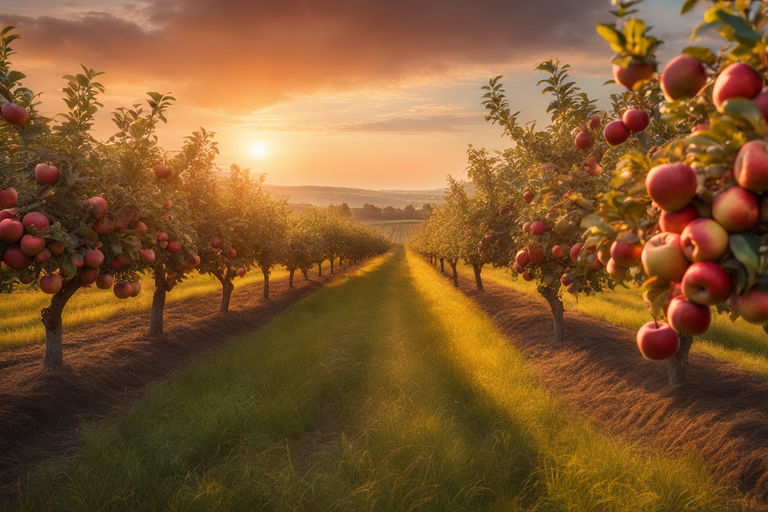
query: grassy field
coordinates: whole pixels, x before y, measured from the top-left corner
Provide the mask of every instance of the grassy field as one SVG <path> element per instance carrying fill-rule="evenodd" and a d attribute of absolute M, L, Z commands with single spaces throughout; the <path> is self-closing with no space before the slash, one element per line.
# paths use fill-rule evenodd
<path fill-rule="evenodd" d="M 21 286 L 11 294 L 0 294 L 0 349 L 14 347 L 44 341 L 45 334 L 40 318 L 40 311 L 50 303 L 50 295 L 43 294 L 36 285 Z M 65 307 L 63 317 L 64 329 L 105 321 L 115 315 L 149 310 L 151 306 L 154 283 L 151 277 L 145 276 L 142 280 L 142 291 L 138 297 L 125 300 L 118 299 L 111 290 L 100 290 L 94 286 L 79 290 Z M 167 296 L 167 302 L 171 303 L 221 291 L 221 284 L 212 276 L 195 274 L 178 285 Z M 254 269 L 244 277 L 235 281 L 235 287 L 263 281 L 262 273 Z M 288 274 L 283 269 L 273 272 L 273 277 L 278 278 Z"/>
<path fill-rule="evenodd" d="M 321 290 L 257 332 L 182 371 L 169 382 L 158 386 L 128 413 L 85 431 L 85 448 L 74 458 L 51 462 L 27 478 L 21 510 L 287 510 L 352 511 L 375 510 L 678 511 L 737 510 L 730 494 L 715 485 L 698 459 L 667 457 L 626 444 L 597 431 L 587 420 L 548 394 L 532 375 L 521 357 L 474 303 L 433 272 L 418 257 L 398 248 L 341 283 Z"/>
<path fill-rule="evenodd" d="M 710 354 L 719 359 L 732 362 L 747 370 L 757 373 L 768 379 L 768 336 L 761 326 L 750 324 L 740 319 L 732 323 L 726 315 L 713 314 L 712 326 L 704 335 L 695 338 L 692 350 Z M 639 291 L 636 287 L 628 288 L 618 286 L 614 291 L 606 290 L 602 293 L 587 297 L 581 296 L 577 299 L 569 294 L 564 294 L 564 303 L 567 309 L 577 310 L 589 315 L 632 329 L 637 329 L 645 323 L 652 320 Z M 508 270 L 483 267 L 482 278 L 527 293 L 538 296 L 535 283 L 513 278 Z M 472 277 L 472 269 L 468 265 L 459 269 L 467 277 Z"/>
<path fill-rule="evenodd" d="M 418 220 L 395 220 L 393 221 L 389 221 L 366 223 L 366 224 L 377 228 L 395 244 L 408 244 L 416 232 L 419 226 L 424 221 Z"/>

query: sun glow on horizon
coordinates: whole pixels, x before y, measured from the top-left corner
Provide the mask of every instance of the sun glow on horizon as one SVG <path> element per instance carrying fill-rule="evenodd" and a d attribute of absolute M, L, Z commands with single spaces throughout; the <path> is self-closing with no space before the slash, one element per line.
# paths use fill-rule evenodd
<path fill-rule="evenodd" d="M 250 145 L 250 154 L 258 159 L 262 159 L 267 156 L 268 150 L 266 142 L 262 140 L 253 141 Z"/>

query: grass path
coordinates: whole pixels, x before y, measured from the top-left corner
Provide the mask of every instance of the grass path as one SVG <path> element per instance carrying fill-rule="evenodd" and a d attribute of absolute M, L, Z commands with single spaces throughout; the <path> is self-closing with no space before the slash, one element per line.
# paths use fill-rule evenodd
<path fill-rule="evenodd" d="M 524 361 L 473 302 L 434 273 L 419 258 L 399 248 L 343 282 L 322 289 L 261 330 L 185 370 L 120 417 L 86 431 L 84 450 L 73 459 L 53 461 L 28 477 L 21 505 L 23 510 L 383 510 L 676 511 L 737 510 L 730 494 L 717 487 L 697 459 L 666 457 L 631 446 L 598 432 L 589 422 L 552 397 L 535 381 Z"/>

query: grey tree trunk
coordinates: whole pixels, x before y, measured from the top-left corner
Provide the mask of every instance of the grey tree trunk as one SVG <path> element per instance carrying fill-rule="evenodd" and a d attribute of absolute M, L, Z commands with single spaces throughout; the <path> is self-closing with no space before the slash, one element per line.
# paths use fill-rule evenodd
<path fill-rule="evenodd" d="M 269 279 L 270 273 L 269 269 L 266 269 L 262 268 L 263 277 L 264 279 L 263 296 L 265 299 L 269 299 Z"/>
<path fill-rule="evenodd" d="M 677 353 L 672 357 L 667 359 L 668 379 L 668 384 L 673 387 L 682 384 L 687 381 L 687 371 L 688 357 L 693 340 L 692 336 L 683 335 L 679 335 L 679 339 L 680 345 Z"/>
<path fill-rule="evenodd" d="M 551 310 L 553 319 L 554 339 L 554 343 L 558 344 L 562 342 L 564 337 L 564 308 L 561 300 L 556 290 L 545 289 L 541 294 L 547 301 Z"/>
<path fill-rule="evenodd" d="M 155 287 L 151 311 L 150 321 L 149 336 L 155 336 L 163 333 L 164 309 L 167 291 L 166 282 L 166 274 L 164 266 L 160 265 L 155 268 Z"/>
<path fill-rule="evenodd" d="M 43 364 L 44 369 L 50 369 L 58 367 L 63 364 L 62 325 L 62 312 L 65 305 L 72 296 L 81 286 L 81 281 L 79 277 L 75 276 L 65 283 L 61 290 L 52 296 L 50 305 L 41 311 L 41 319 L 45 329 L 46 339 L 46 346 Z"/>
<path fill-rule="evenodd" d="M 483 291 L 483 285 L 481 277 L 481 273 L 482 265 L 477 263 L 473 263 L 472 266 L 474 274 L 476 285 L 477 290 Z"/>
<path fill-rule="evenodd" d="M 294 288 L 294 277 L 295 269 L 291 269 L 289 272 L 289 288 Z"/>

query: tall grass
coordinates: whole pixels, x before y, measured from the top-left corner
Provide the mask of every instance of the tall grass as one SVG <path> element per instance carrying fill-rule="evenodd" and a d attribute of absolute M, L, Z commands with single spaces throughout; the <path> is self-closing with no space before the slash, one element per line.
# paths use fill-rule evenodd
<path fill-rule="evenodd" d="M 689 457 L 667 457 L 638 449 L 597 431 L 588 421 L 552 397 L 533 378 L 524 361 L 476 305 L 429 270 L 423 262 L 399 248 L 341 284 L 321 290 L 260 330 L 185 370 L 124 415 L 87 431 L 83 451 L 73 459 L 53 461 L 27 478 L 21 510 L 308 510 L 313 511 L 414 510 L 447 511 L 510 510 L 544 511 L 607 510 L 623 511 L 736 510 L 731 495 L 714 484 L 699 460 Z"/>

